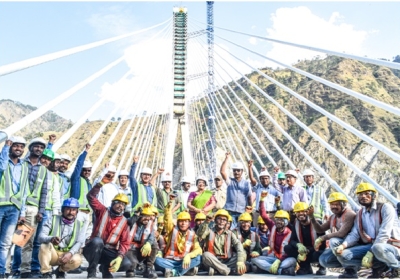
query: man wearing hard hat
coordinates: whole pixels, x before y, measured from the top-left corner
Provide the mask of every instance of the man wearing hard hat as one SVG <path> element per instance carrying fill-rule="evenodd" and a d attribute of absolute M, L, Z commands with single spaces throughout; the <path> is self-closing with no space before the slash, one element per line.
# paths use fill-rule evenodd
<path fill-rule="evenodd" d="M 332 249 L 340 245 L 351 229 L 354 223 L 356 213 L 347 205 L 348 201 L 347 197 L 342 193 L 338 192 L 334 192 L 329 195 L 328 201 L 332 214 L 328 221 L 327 221 L 321 225 L 314 217 L 314 207 L 311 206 L 307 211 L 314 229 L 317 233 L 322 234 L 329 230 L 330 233 L 324 235 L 317 238 L 314 243 L 314 247 L 316 251 L 319 251 L 322 244 L 329 240 L 329 245 L 331 249 L 325 250 L 319 258 L 319 263 L 326 268 L 334 268 L 341 267 L 341 263 L 337 259 L 337 257 L 333 254 Z"/>
<path fill-rule="evenodd" d="M 196 275 L 199 266 L 201 262 L 201 258 L 202 250 L 200 246 L 195 232 L 190 230 L 189 224 L 190 226 L 191 217 L 189 213 L 185 211 L 178 214 L 177 219 L 177 225 L 174 227 L 172 212 L 173 202 L 170 200 L 165 208 L 164 219 L 164 228 L 166 232 L 166 239 L 165 237 L 166 244 L 164 252 L 164 258 L 160 257 L 156 257 L 155 266 L 156 270 L 163 272 L 164 277 L 175 277 L 185 275 Z"/>
<path fill-rule="evenodd" d="M 226 203 L 227 195 L 227 190 L 226 186 L 223 181 L 223 179 L 221 175 L 217 175 L 214 179 L 215 189 L 213 190 L 213 194 L 217 202 L 213 210 L 214 213 L 220 209 L 223 209 Z"/>
<path fill-rule="evenodd" d="M 61 197 L 60 186 L 61 188 L 61 181 L 57 171 L 59 167 L 60 159 L 61 161 L 60 155 L 50 150 L 46 149 L 43 153 L 41 160 L 46 157 L 51 159 L 50 163 L 46 166 L 48 170 L 47 177 L 48 183 L 48 187 L 46 207 L 46 211 L 47 219 L 51 219 L 52 215 L 61 215 L 61 204 L 63 200 Z"/>
<path fill-rule="evenodd" d="M 112 165 L 107 163 L 99 177 L 93 182 L 94 185 L 103 178 L 103 176 L 107 177 L 109 181 L 109 183 L 104 184 L 99 193 L 97 199 L 106 207 L 110 207 L 112 203 L 112 199 L 119 193 L 119 188 L 113 181 L 117 170 L 115 165 Z"/>
<path fill-rule="evenodd" d="M 181 202 L 180 202 L 178 193 L 172 191 L 172 175 L 168 172 L 161 174 L 161 181 L 163 188 L 157 188 L 156 192 L 157 194 L 157 208 L 162 215 L 164 213 L 164 209 L 167 204 L 170 200 L 171 198 L 174 202 L 172 212 L 174 213 L 180 208 Z"/>
<path fill-rule="evenodd" d="M 186 209 L 187 209 L 187 202 L 190 194 L 190 190 L 192 181 L 191 180 L 188 176 L 184 176 L 183 178 L 182 176 L 181 182 L 180 201 L 181 203 L 180 212 Z"/>
<path fill-rule="evenodd" d="M 28 182 L 28 167 L 20 158 L 23 154 L 26 143 L 25 139 L 21 137 L 15 136 L 6 141 L 0 155 L 0 241 L 0 278 L 5 278 L 6 268 L 6 263 L 7 255 L 12 244 L 12 237 L 18 221 L 19 214 L 23 204 L 23 196 L 25 189 L 29 187 Z"/>
<path fill-rule="evenodd" d="M 321 186 L 314 184 L 314 172 L 308 168 L 303 171 L 303 177 L 306 184 L 304 187 L 305 188 L 310 206 L 313 206 L 314 210 L 314 216 L 321 224 L 323 220 L 328 220 L 330 214 L 329 210 L 326 196 L 325 191 Z"/>
<path fill-rule="evenodd" d="M 228 210 L 229 213 L 232 217 L 233 221 L 231 226 L 231 230 L 237 227 L 237 220 L 240 215 L 246 211 L 246 206 L 251 207 L 252 203 L 252 193 L 250 184 L 243 176 L 244 168 L 243 163 L 239 162 L 233 163 L 231 167 L 233 172 L 233 178 L 229 177 L 227 172 L 228 162 L 230 158 L 230 152 L 226 152 L 226 157 L 224 161 L 221 166 L 220 172 L 222 177 L 227 185 L 227 196 L 226 203 L 224 209 Z"/>
<path fill-rule="evenodd" d="M 338 277 L 341 278 L 357 278 L 357 271 L 359 267 L 373 268 L 373 276 L 393 278 L 399 277 L 400 263 L 400 253 L 399 249 L 400 241 L 400 229 L 397 214 L 393 206 L 389 203 L 379 203 L 376 201 L 377 197 L 377 192 L 374 186 L 369 183 L 360 183 L 355 190 L 359 202 L 362 207 L 357 213 L 355 221 L 352 229 L 341 245 L 337 246 L 334 250 L 338 260 L 345 269 L 345 272 Z"/>
<path fill-rule="evenodd" d="M 111 207 L 107 208 L 96 198 L 103 185 L 110 182 L 110 178 L 104 176 L 103 179 L 92 188 L 86 196 L 95 215 L 95 225 L 90 240 L 83 249 L 83 254 L 89 264 L 87 271 L 88 275 L 87 278 L 96 278 L 97 264 L 101 265 L 102 278 L 113 278 L 112 273 L 119 271 L 127 271 L 132 265 L 128 258 L 125 256 L 130 247 L 129 231 L 128 220 L 123 216 L 125 208 L 129 201 L 126 195 L 121 193 L 116 195 L 113 199 Z"/>
<path fill-rule="evenodd" d="M 262 193 L 260 203 L 260 215 L 266 224 L 270 232 L 268 256 L 260 256 L 252 259 L 251 261 L 253 265 L 258 267 L 258 271 L 266 271 L 273 274 L 295 276 L 296 259 L 292 257 L 287 256 L 284 249 L 289 243 L 292 233 L 288 227 L 290 218 L 288 213 L 283 210 L 279 210 L 275 213 L 274 220 L 270 219 L 268 213 L 266 212 L 265 205 L 263 200 L 267 197 L 267 193 Z"/>
<path fill-rule="evenodd" d="M 259 216 L 257 222 L 257 228 L 252 228 L 260 238 L 260 246 L 262 251 L 262 255 L 268 255 L 268 251 L 267 249 L 269 241 L 269 231 L 267 226 L 261 216 Z"/>
<path fill-rule="evenodd" d="M 127 256 L 133 264 L 126 272 L 126 277 L 134 277 L 137 266 L 140 262 L 144 261 L 145 265 L 145 269 L 142 277 L 152 279 L 157 278 L 157 275 L 153 268 L 156 256 L 158 252 L 158 246 L 156 242 L 153 227 L 153 222 L 151 218 L 154 214 L 149 203 L 145 203 L 142 207 L 138 207 L 134 215 L 130 218 L 129 223 L 131 226 L 129 237 L 131 244 L 130 248 L 127 254 Z"/>
<path fill-rule="evenodd" d="M 229 215 L 228 211 L 221 209 L 214 214 L 215 222 L 214 229 L 210 229 L 208 221 L 201 225 L 198 231 L 199 237 L 205 242 L 205 251 L 202 258 L 202 263 L 207 270 L 208 268 L 208 275 L 213 276 L 216 270 L 220 275 L 243 275 L 246 271 L 246 253 L 241 242 L 238 239 L 234 233 L 226 228 L 226 224 L 228 223 Z"/>
<path fill-rule="evenodd" d="M 289 245 L 285 246 L 285 252 L 288 256 L 296 258 L 300 266 L 297 272 L 297 275 L 301 275 L 314 274 L 310 263 L 317 263 L 319 267 L 315 275 L 326 275 L 326 269 L 318 263 L 319 258 L 326 246 L 325 242 L 321 243 L 319 251 L 314 249 L 314 244 L 318 237 L 323 235 L 324 233 L 318 234 L 311 223 L 307 213 L 309 206 L 306 202 L 297 202 L 294 207 L 294 211 L 296 215 L 296 219 L 292 231 L 291 239 Z"/>
<path fill-rule="evenodd" d="M 128 171 L 124 170 L 121 170 L 118 175 L 118 189 L 119 193 L 123 193 L 127 195 L 129 202 L 127 206 L 126 207 L 124 215 L 127 219 L 128 218 L 131 216 L 132 206 L 132 190 L 130 186 L 128 186 L 129 178 L 130 175 Z"/>
<path fill-rule="evenodd" d="M 60 155 L 61 159 L 60 164 L 58 171 L 58 173 L 61 179 L 62 183 L 62 188 L 61 186 L 62 194 L 65 199 L 70 197 L 70 176 L 68 176 L 67 171 L 69 167 L 69 164 L 72 160 L 70 156 L 66 154 L 62 154 Z"/>

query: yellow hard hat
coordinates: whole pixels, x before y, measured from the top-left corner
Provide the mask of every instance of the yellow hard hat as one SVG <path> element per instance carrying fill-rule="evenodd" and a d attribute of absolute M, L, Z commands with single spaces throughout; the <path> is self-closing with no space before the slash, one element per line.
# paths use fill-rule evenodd
<path fill-rule="evenodd" d="M 152 205 L 151 208 L 151 210 L 155 216 L 158 216 L 159 213 L 157 208 L 156 207 Z"/>
<path fill-rule="evenodd" d="M 141 212 L 141 215 L 146 215 L 150 216 L 154 215 L 154 212 L 153 212 L 151 207 L 144 207 Z"/>
<path fill-rule="evenodd" d="M 217 218 L 217 216 L 225 216 L 227 218 L 231 217 L 230 216 L 228 212 L 229 211 L 227 211 L 223 209 L 220 209 L 215 213 L 214 218 Z"/>
<path fill-rule="evenodd" d="M 233 221 L 232 216 L 229 215 L 228 218 L 228 222 L 232 223 Z"/>
<path fill-rule="evenodd" d="M 304 202 L 297 202 L 294 206 L 294 207 L 293 211 L 295 212 L 306 211 L 309 207 L 308 203 Z"/>
<path fill-rule="evenodd" d="M 288 220 L 289 222 L 290 218 L 289 213 L 287 211 L 281 210 L 279 210 L 275 213 L 274 218 L 283 218 Z"/>
<path fill-rule="evenodd" d="M 265 223 L 261 216 L 259 216 L 258 219 L 257 223 L 260 224 L 265 224 Z"/>
<path fill-rule="evenodd" d="M 198 220 L 205 220 L 206 219 L 206 215 L 203 213 L 197 213 L 195 217 L 195 221 Z"/>
<path fill-rule="evenodd" d="M 334 192 L 330 194 L 328 199 L 328 203 L 334 202 L 337 201 L 343 201 L 348 202 L 348 200 L 346 196 L 342 193 L 338 192 Z"/>
<path fill-rule="evenodd" d="M 123 193 L 120 193 L 118 194 L 114 197 L 112 201 L 118 201 L 122 202 L 126 204 L 130 203 L 129 202 L 128 196 Z"/>
<path fill-rule="evenodd" d="M 238 221 L 241 222 L 241 221 L 250 222 L 252 221 L 252 217 L 251 217 L 250 213 L 244 212 L 246 213 L 243 213 L 239 216 Z"/>
<path fill-rule="evenodd" d="M 159 216 L 157 220 L 158 225 L 159 224 L 164 223 L 164 216 Z"/>
<path fill-rule="evenodd" d="M 179 213 L 177 217 L 178 222 L 180 220 L 191 220 L 191 218 L 190 214 L 186 211 L 183 211 Z"/>
<path fill-rule="evenodd" d="M 372 184 L 368 183 L 361 183 L 357 186 L 356 190 L 356 194 L 366 191 L 371 191 L 376 192 L 376 190 L 374 186 Z"/>

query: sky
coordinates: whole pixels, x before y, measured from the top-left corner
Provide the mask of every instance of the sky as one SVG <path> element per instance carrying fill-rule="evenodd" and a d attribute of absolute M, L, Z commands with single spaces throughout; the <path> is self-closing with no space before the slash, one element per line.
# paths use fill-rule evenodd
<path fill-rule="evenodd" d="M 294 63 L 300 59 L 309 59 L 324 54 L 307 51 L 221 30 L 217 26 L 246 33 L 363 56 L 391 59 L 400 53 L 400 18 L 398 14 L 400 2 L 224 2 L 216 1 L 214 5 L 216 85 L 220 85 L 240 76 L 223 62 L 220 57 L 227 60 L 232 67 L 243 73 L 251 72 L 249 67 L 231 57 L 222 48 L 233 53 L 254 67 L 275 66 L 263 58 L 233 45 L 217 36 L 230 40 L 244 47 L 288 64 Z M 53 99 L 124 55 L 123 61 L 78 91 L 53 109 L 56 113 L 75 122 L 82 116 L 103 96 L 106 100 L 88 119 L 104 119 L 117 105 L 121 108 L 115 117 L 125 117 L 145 111 L 165 112 L 172 103 L 173 85 L 171 76 L 172 70 L 172 50 L 171 21 L 161 26 L 125 39 L 0 77 L 0 99 L 10 99 L 38 107 Z M 171 19 L 173 6 L 185 6 L 188 11 L 188 33 L 204 29 L 206 20 L 206 2 L 0 2 L 0 66 L 140 30 Z M 207 53 L 206 34 L 189 39 L 187 75 L 191 76 L 207 72 Z M 188 81 L 187 96 L 191 98 L 203 92 L 207 87 L 207 77 Z"/>

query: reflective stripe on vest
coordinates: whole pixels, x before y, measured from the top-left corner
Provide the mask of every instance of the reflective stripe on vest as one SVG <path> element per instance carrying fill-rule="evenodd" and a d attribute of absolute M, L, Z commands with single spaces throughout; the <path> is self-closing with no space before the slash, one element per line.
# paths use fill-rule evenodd
<path fill-rule="evenodd" d="M 122 216 L 117 226 L 114 227 L 111 233 L 108 234 L 108 236 L 103 236 L 105 235 L 105 231 L 107 224 L 111 222 L 111 220 L 108 211 L 104 212 L 104 213 L 100 222 L 99 231 L 98 229 L 97 237 L 99 237 L 103 240 L 105 244 L 116 245 L 118 244 L 119 240 L 120 237 L 124 229 L 127 225 L 127 220 L 126 218 Z"/>
<path fill-rule="evenodd" d="M 322 189 L 320 186 L 314 185 L 313 188 L 314 188 L 311 200 L 311 202 L 310 206 L 312 205 L 314 208 L 314 217 L 317 219 L 323 219 L 323 210 L 321 202 L 321 197 Z M 307 185 L 305 188 L 309 188 Z"/>
<path fill-rule="evenodd" d="M 248 251 L 249 249 L 251 253 L 254 249 L 256 245 L 256 233 L 251 231 L 250 234 L 251 245 L 247 248 Z M 239 229 L 236 229 L 236 234 L 240 242 L 242 243 L 246 240 L 243 240 L 243 238 Z"/>
<path fill-rule="evenodd" d="M 141 183 L 139 183 L 138 186 L 138 203 L 136 204 L 132 210 L 136 210 L 136 207 L 139 205 L 143 205 L 143 203 L 148 202 L 147 195 L 147 191 L 145 186 Z M 152 185 L 151 187 L 153 191 L 153 200 L 151 204 L 155 207 L 157 207 L 157 202 L 156 191 L 154 187 Z"/>
<path fill-rule="evenodd" d="M 297 237 L 300 243 L 302 243 L 304 242 L 302 233 L 301 226 L 300 222 L 296 219 L 295 224 L 295 229 Z M 310 234 L 312 241 L 311 239 L 311 244 L 315 244 L 314 243 L 317 238 L 317 234 L 313 227 L 311 223 L 310 224 Z"/>
<path fill-rule="evenodd" d="M 28 195 L 26 200 L 26 204 L 31 205 L 38 207 L 39 207 L 39 203 L 41 191 L 43 184 L 47 174 L 47 170 L 44 166 L 40 166 L 38 174 L 34 185 L 33 192 L 30 191 L 30 185 L 27 189 L 27 191 Z"/>
<path fill-rule="evenodd" d="M 72 236 L 68 245 L 64 248 L 59 248 L 59 246 L 57 245 L 53 247 L 57 250 L 64 252 L 68 252 L 74 245 L 76 240 L 77 234 L 81 234 L 82 223 L 76 219 L 74 223 L 74 227 L 73 229 Z M 55 215 L 53 217 L 52 224 L 52 228 L 49 234 L 49 236 L 64 238 L 61 235 L 61 216 Z"/>
<path fill-rule="evenodd" d="M 358 211 L 357 215 L 358 221 L 358 226 L 359 234 L 361 238 L 364 243 L 371 243 L 375 240 L 365 233 L 365 232 L 362 225 L 362 212 L 363 208 L 362 208 Z M 381 210 L 383 206 L 383 203 L 377 203 L 377 211 L 375 211 L 373 219 L 375 220 L 375 237 L 378 235 L 380 226 L 382 221 Z"/>
<path fill-rule="evenodd" d="M 210 230 L 210 233 L 208 237 L 208 242 L 207 251 L 214 255 L 214 256 L 218 257 L 222 259 L 226 259 L 231 258 L 232 254 L 231 249 L 231 241 L 232 235 L 231 237 L 232 232 L 231 231 L 227 231 L 224 244 L 224 255 L 216 255 L 215 251 L 214 250 L 214 245 L 216 233 L 212 230 Z"/>
<path fill-rule="evenodd" d="M 142 240 L 140 242 L 134 241 L 135 236 L 138 228 L 137 223 L 134 224 L 130 232 L 130 236 L 129 237 L 134 248 L 141 248 L 150 235 L 152 231 L 153 223 L 153 221 L 150 221 L 146 226 L 145 230 L 144 230 L 140 239 Z"/>
<path fill-rule="evenodd" d="M 47 176 L 48 185 L 47 186 L 47 198 L 46 207 L 45 209 L 49 211 L 52 210 L 53 203 L 54 203 L 52 195 L 54 191 L 54 175 L 52 172 L 48 171 Z"/>
<path fill-rule="evenodd" d="M 79 210 L 83 210 L 90 211 L 89 205 L 86 195 L 87 197 L 88 189 L 88 184 L 85 178 L 81 177 L 80 178 L 80 190 L 79 203 L 80 207 Z"/>
<path fill-rule="evenodd" d="M 177 246 L 179 232 L 178 228 L 174 227 L 169 244 L 170 242 L 170 245 L 165 254 L 164 258 L 168 259 L 181 260 L 188 254 L 190 253 L 194 246 L 195 236 L 196 236 L 194 231 L 188 230 L 186 236 L 185 249 L 183 252 L 179 252 Z"/>
<path fill-rule="evenodd" d="M 0 181 L 0 206 L 7 205 L 15 205 L 20 210 L 22 206 L 22 200 L 21 195 L 27 186 L 28 180 L 28 169 L 27 165 L 23 164 L 21 166 L 21 171 L 22 169 L 20 180 L 19 189 L 18 193 L 14 194 L 13 190 L 12 179 L 11 169 L 9 164 L 7 164 L 7 168 L 4 173 Z"/>
<path fill-rule="evenodd" d="M 274 254 L 277 258 L 281 258 L 284 253 L 284 248 L 289 242 L 291 237 L 291 233 L 290 229 L 286 228 L 283 230 L 287 232 L 286 233 L 283 239 L 278 252 L 275 251 L 275 246 L 276 230 L 276 226 L 273 226 L 272 230 L 271 230 L 269 243 L 270 249 L 269 253 L 274 253 Z"/>

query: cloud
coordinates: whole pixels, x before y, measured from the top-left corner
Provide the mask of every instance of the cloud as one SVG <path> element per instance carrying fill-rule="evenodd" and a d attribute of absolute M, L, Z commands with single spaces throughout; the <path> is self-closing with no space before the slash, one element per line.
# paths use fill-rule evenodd
<path fill-rule="evenodd" d="M 251 37 L 248 39 L 250 44 L 255 45 L 257 44 L 257 39 L 255 37 Z"/>
<path fill-rule="evenodd" d="M 369 32 L 361 30 L 356 30 L 354 26 L 344 22 L 344 17 L 336 12 L 332 13 L 328 21 L 312 13 L 312 11 L 306 7 L 297 7 L 295 8 L 278 8 L 271 18 L 273 23 L 271 28 L 267 28 L 267 36 L 275 39 L 327 49 L 359 55 L 364 55 L 363 45 Z M 322 57 L 326 54 L 321 53 L 275 43 L 272 43 L 272 49 L 268 51 L 267 56 L 289 64 L 295 63 L 300 59 L 310 59 L 318 55 Z M 269 62 L 269 66 L 276 66 Z"/>

